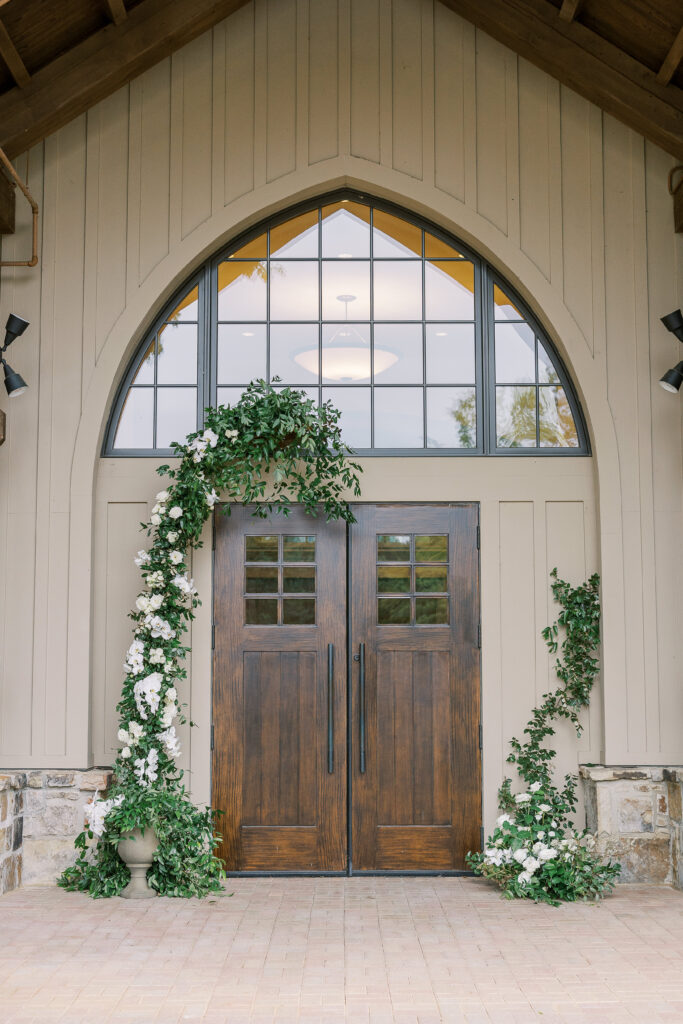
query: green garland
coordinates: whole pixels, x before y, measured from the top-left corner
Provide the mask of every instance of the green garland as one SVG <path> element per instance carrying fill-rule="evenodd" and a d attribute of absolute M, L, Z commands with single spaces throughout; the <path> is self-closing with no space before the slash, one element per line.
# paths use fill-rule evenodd
<path fill-rule="evenodd" d="M 577 775 L 565 774 L 563 786 L 557 787 L 553 780 L 553 760 L 557 753 L 543 745 L 555 732 L 552 722 L 562 718 L 570 721 L 581 735 L 580 713 L 589 706 L 591 691 L 600 666 L 595 655 L 600 643 L 599 575 L 592 575 L 587 582 L 575 588 L 558 578 L 556 568 L 551 572 L 553 596 L 562 607 L 556 622 L 541 633 L 551 654 L 561 653 L 555 663 L 555 670 L 561 684 L 555 691 L 544 694 L 542 703 L 534 709 L 524 732 L 527 738 L 524 743 L 513 737 L 508 762 L 516 766 L 518 774 L 528 786 L 522 793 L 512 794 L 512 781 L 506 777 L 499 791 L 500 816 L 483 852 L 468 854 L 468 862 L 474 871 L 498 884 L 507 898 L 527 898 L 552 904 L 580 899 L 595 899 L 612 891 L 620 870 L 619 864 L 604 864 L 594 853 L 595 840 L 588 832 L 575 830 L 569 817 L 576 809 Z M 560 630 L 565 636 L 559 644 Z"/>
<path fill-rule="evenodd" d="M 179 467 L 159 466 L 157 472 L 173 481 L 159 494 L 148 523 L 141 524 L 153 538 L 148 551 L 140 551 L 136 560 L 146 583 L 130 616 L 134 623 L 134 638 L 126 657 L 126 677 L 117 710 L 120 716 L 119 741 L 122 745 L 115 762 L 113 783 L 106 800 L 95 799 L 86 809 L 90 825 L 75 841 L 79 859 L 60 876 L 59 884 L 67 889 L 86 891 L 95 897 L 118 895 L 130 876 L 115 850 L 122 833 L 137 827 L 155 827 L 160 845 L 147 881 L 164 896 L 201 896 L 220 889 L 224 870 L 214 851 L 217 844 L 215 812 L 193 805 L 176 764 L 179 748 L 174 722 L 185 722 L 176 689 L 187 674 L 183 662 L 190 649 L 181 642 L 199 602 L 187 565 L 187 550 L 200 547 L 203 527 L 217 500 L 256 505 L 255 515 L 265 517 L 274 510 L 286 516 L 295 502 L 312 515 L 322 514 L 329 520 L 355 521 L 343 493 L 360 496 L 359 466 L 346 458 L 350 452 L 340 436 L 339 413 L 329 402 L 319 407 L 302 392 L 286 388 L 277 392 L 263 380 L 252 383 L 234 406 L 206 410 L 206 428 L 173 445 Z"/>

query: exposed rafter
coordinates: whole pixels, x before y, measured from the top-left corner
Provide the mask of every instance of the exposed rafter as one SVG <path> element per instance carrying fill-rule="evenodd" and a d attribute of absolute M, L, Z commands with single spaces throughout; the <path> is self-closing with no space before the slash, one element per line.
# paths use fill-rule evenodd
<path fill-rule="evenodd" d="M 683 57 L 683 25 L 677 35 L 656 77 L 661 84 L 666 85 L 670 82 L 678 67 Z"/>
<path fill-rule="evenodd" d="M 108 9 L 113 22 L 117 25 L 121 24 L 127 18 L 127 12 L 123 2 L 123 0 L 105 0 Z"/>
<path fill-rule="evenodd" d="M 483 30 L 679 159 L 683 161 L 683 90 L 661 84 L 653 72 L 621 50 L 575 20 L 568 23 L 559 19 L 557 9 L 544 0 L 447 0 L 441 0 L 444 4 Z"/>
<path fill-rule="evenodd" d="M 30 76 L 4 24 L 0 20 L 0 56 L 4 61 L 16 83 L 20 87 L 24 87 L 30 82 Z"/>
<path fill-rule="evenodd" d="M 562 0 L 562 5 L 559 14 L 560 19 L 566 22 L 571 22 L 577 15 L 582 3 L 582 0 Z"/>
<path fill-rule="evenodd" d="M 154 64 L 216 24 L 245 4 L 246 0 L 146 0 L 130 11 L 121 26 L 110 25 L 90 37 L 35 73 L 25 88 L 11 90 L 0 97 L 0 145 L 12 158 L 65 124 Z"/>

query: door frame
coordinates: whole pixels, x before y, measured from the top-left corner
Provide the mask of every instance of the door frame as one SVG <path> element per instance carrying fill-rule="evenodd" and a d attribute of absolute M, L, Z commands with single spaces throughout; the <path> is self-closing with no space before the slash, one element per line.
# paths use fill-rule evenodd
<path fill-rule="evenodd" d="M 347 864 L 344 871 L 226 871 L 227 877 L 385 877 L 393 876 L 418 877 L 448 877 L 471 876 L 473 872 L 465 869 L 437 870 L 355 870 L 353 866 L 353 821 L 352 702 L 353 698 L 352 685 L 353 659 L 352 612 L 353 592 L 352 566 L 353 524 L 346 524 L 346 660 L 345 664 L 347 707 L 346 750 L 347 760 L 346 810 Z M 479 709 L 479 734 L 478 739 L 479 761 L 479 827 L 481 848 L 484 843 L 483 812 L 483 704 L 482 681 L 481 604 L 481 531 L 480 501 L 361 501 L 350 502 L 350 509 L 359 506 L 406 507 L 412 508 L 466 506 L 477 509 L 477 570 L 479 675 L 477 690 Z M 215 806 L 214 793 L 214 682 L 215 660 L 212 656 L 211 665 L 211 736 L 210 753 L 211 807 Z M 212 529 L 212 596 L 211 600 L 212 642 L 212 655 L 214 648 L 215 620 L 215 525 Z"/>

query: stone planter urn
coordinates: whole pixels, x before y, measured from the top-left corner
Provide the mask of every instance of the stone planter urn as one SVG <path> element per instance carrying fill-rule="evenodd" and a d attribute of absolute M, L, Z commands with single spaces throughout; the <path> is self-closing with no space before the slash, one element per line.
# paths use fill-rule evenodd
<path fill-rule="evenodd" d="M 129 883 L 120 894 L 123 898 L 134 899 L 141 899 L 154 898 L 159 894 L 149 886 L 146 879 L 147 872 L 152 863 L 154 854 L 158 847 L 158 839 L 153 828 L 147 827 L 143 833 L 139 827 L 123 834 L 117 848 L 120 856 L 131 872 L 131 878 Z"/>

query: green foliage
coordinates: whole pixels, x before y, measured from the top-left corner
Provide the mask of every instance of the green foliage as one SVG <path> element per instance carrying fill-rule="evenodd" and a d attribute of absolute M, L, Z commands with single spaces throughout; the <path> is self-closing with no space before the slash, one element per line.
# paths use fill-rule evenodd
<path fill-rule="evenodd" d="M 526 738 L 523 742 L 513 737 L 508 762 L 515 765 L 518 774 L 527 784 L 526 791 L 513 795 L 511 779 L 506 778 L 499 791 L 500 816 L 483 852 L 468 854 L 468 862 L 474 871 L 498 884 L 507 898 L 528 898 L 553 904 L 580 899 L 596 899 L 612 891 L 620 870 L 619 864 L 605 864 L 594 853 L 595 841 L 588 832 L 575 830 L 570 819 L 576 808 L 577 775 L 566 774 L 561 785 L 555 785 L 552 762 L 557 753 L 543 744 L 555 734 L 554 721 L 567 719 L 581 735 L 580 713 L 589 706 L 591 691 L 600 666 L 595 655 L 600 643 L 599 577 L 594 575 L 585 583 L 575 588 L 559 578 L 555 569 L 551 572 L 553 596 L 562 607 L 556 622 L 544 629 L 542 634 L 551 653 L 560 655 L 555 662 L 555 670 L 561 685 L 555 691 L 544 694 L 541 704 L 534 709 L 524 732 Z"/>
<path fill-rule="evenodd" d="M 187 677 L 184 660 L 190 649 L 181 642 L 199 601 L 187 567 L 187 550 L 199 547 L 202 528 L 220 494 L 222 500 L 256 505 L 255 514 L 264 517 L 274 511 L 287 515 L 295 501 L 311 515 L 354 522 L 344 491 L 360 496 L 359 465 L 349 461 L 339 426 L 339 413 L 329 402 L 319 408 L 301 392 L 286 388 L 278 393 L 262 380 L 252 383 L 234 406 L 207 410 L 205 429 L 172 446 L 181 463 L 175 468 L 160 465 L 158 472 L 173 481 L 158 497 L 148 523 L 142 525 L 152 539 L 149 550 L 137 554 L 145 585 L 130 616 L 134 624 L 134 638 L 126 658 L 126 675 L 117 709 L 120 716 L 119 740 L 122 745 L 115 763 L 115 778 L 106 801 L 95 801 L 89 810 L 89 828 L 76 839 L 77 863 L 64 872 L 59 882 L 64 888 L 89 892 L 94 897 L 117 895 L 127 883 L 130 874 L 115 850 L 122 834 L 135 828 L 154 827 L 160 843 L 147 881 L 164 896 L 202 896 L 220 889 L 224 871 L 217 857 L 214 812 L 196 807 L 187 795 L 175 759 L 179 754 L 173 721 L 186 722 L 177 698 L 177 686 Z M 230 515 L 230 503 L 222 509 Z"/>

